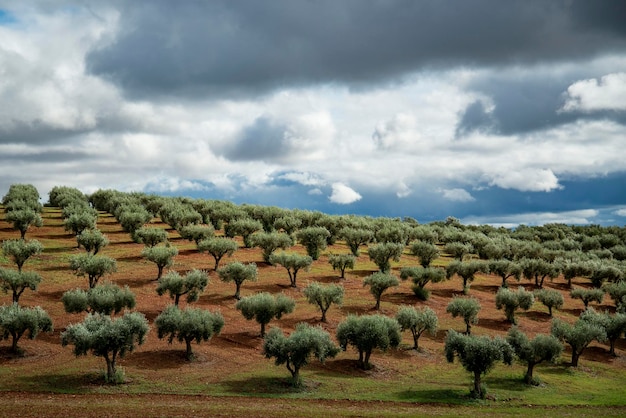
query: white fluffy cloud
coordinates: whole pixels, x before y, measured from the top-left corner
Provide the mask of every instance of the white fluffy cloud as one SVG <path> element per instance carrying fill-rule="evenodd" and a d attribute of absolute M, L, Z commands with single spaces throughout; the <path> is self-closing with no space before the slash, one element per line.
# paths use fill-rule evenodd
<path fill-rule="evenodd" d="M 585 111 L 608 110 L 626 110 L 626 72 L 619 72 L 605 75 L 599 79 L 591 78 L 593 79 L 580 80 L 568 87 L 567 92 L 567 99 L 563 109 L 565 111 L 572 111 L 576 110 Z"/>
<path fill-rule="evenodd" d="M 344 184 L 340 183 L 332 183 L 332 192 L 329 198 L 331 202 L 338 204 L 348 204 L 353 203 L 361 199 L 362 197 L 359 193 Z"/>
<path fill-rule="evenodd" d="M 614 214 L 619 216 L 626 217 L 626 208 L 621 208 L 623 209 L 619 209 L 613 212 Z"/>
<path fill-rule="evenodd" d="M 444 199 L 452 201 L 461 202 L 468 202 L 476 200 L 470 193 L 463 189 L 459 188 L 454 188 L 452 189 L 441 189 L 441 193 Z"/>

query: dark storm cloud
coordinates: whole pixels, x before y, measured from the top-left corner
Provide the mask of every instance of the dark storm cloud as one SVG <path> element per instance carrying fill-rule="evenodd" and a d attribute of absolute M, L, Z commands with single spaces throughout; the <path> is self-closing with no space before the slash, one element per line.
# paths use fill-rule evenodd
<path fill-rule="evenodd" d="M 261 117 L 256 119 L 253 123 L 243 129 L 234 142 L 224 145 L 216 151 L 223 153 L 222 155 L 232 161 L 261 161 L 276 160 L 290 151 L 285 143 L 285 137 L 286 127 L 273 121 L 269 118 L 265 117 Z"/>
<path fill-rule="evenodd" d="M 462 114 L 456 128 L 456 136 L 459 137 L 470 133 L 474 131 L 489 132 L 495 128 L 495 121 L 492 115 L 486 110 L 484 104 L 478 100 L 469 105 Z"/>
<path fill-rule="evenodd" d="M 30 122 L 15 122 L 9 125 L 4 126 L 0 126 L 0 144 L 48 144 L 52 143 L 57 144 L 71 141 L 78 135 L 88 132 L 86 129 L 66 129 L 54 127 L 47 123 L 39 120 L 35 120 Z"/>
<path fill-rule="evenodd" d="M 459 65 L 489 66 L 583 59 L 623 49 L 626 45 L 626 32 L 623 23 L 626 16 L 626 2 L 610 0 L 570 0 L 566 1 L 522 0 L 513 1 L 489 0 L 459 1 L 431 0 L 343 0 L 275 0 L 259 2 L 207 1 L 179 1 L 175 7 L 167 0 L 146 2 L 119 2 L 121 10 L 120 33 L 115 42 L 92 51 L 87 60 L 88 68 L 92 73 L 107 77 L 123 86 L 130 95 L 186 95 L 190 97 L 211 95 L 230 96 L 267 91 L 275 87 L 335 82 L 352 84 L 382 82 L 420 69 Z"/>
<path fill-rule="evenodd" d="M 47 164 L 74 162 L 85 162 L 96 159 L 95 157 L 83 151 L 70 151 L 48 150 L 25 153 L 13 153 L 0 155 L 0 163 L 9 163 L 13 164 L 18 163 L 30 163 L 34 162 L 38 163 Z"/>
<path fill-rule="evenodd" d="M 589 112 L 575 111 L 561 111 L 567 99 L 565 93 L 570 85 L 580 80 L 597 76 L 596 74 L 585 73 L 575 70 L 568 73 L 563 71 L 557 76 L 529 71 L 526 75 L 510 74 L 490 75 L 475 78 L 466 88 L 488 96 L 493 101 L 493 111 L 487 112 L 481 100 L 470 104 L 460 116 L 456 131 L 458 137 L 476 130 L 480 130 L 507 135 L 542 130 L 583 119 L 606 119 L 622 124 L 626 124 L 626 112 L 622 111 L 606 110 Z"/>

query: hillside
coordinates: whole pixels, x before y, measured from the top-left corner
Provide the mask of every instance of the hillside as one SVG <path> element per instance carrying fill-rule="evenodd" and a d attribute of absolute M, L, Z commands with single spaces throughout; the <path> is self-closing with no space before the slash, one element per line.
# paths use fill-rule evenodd
<path fill-rule="evenodd" d="M 274 415 L 322 415 L 329 407 L 338 414 L 377 415 L 383 414 L 412 415 L 419 404 L 428 404 L 428 413 L 447 415 L 450 411 L 437 405 L 459 404 L 459 413 L 473 414 L 467 406 L 496 408 L 494 412 L 523 405 L 546 407 L 568 405 L 601 408 L 602 414 L 623 414 L 626 379 L 626 342 L 621 337 L 616 345 L 617 358 L 608 354 L 608 345 L 595 342 L 583 353 L 579 368 L 568 368 L 571 353 L 567 347 L 558 365 L 540 364 L 535 372 L 542 382 L 541 386 L 526 386 L 521 382 L 525 369 L 521 364 L 499 365 L 483 379 L 491 394 L 488 401 L 475 401 L 467 397 L 471 379 L 458 362 L 448 363 L 442 352 L 447 329 L 464 330 L 463 320 L 446 314 L 446 308 L 452 297 L 464 295 L 459 277 L 425 286 L 432 292 L 428 301 L 418 301 L 408 280 L 383 294 L 379 313 L 393 317 L 402 305 L 433 308 L 439 319 L 439 330 L 435 336 L 424 334 L 420 339 L 420 351 L 411 350 L 412 338 L 406 330 L 400 348 L 372 354 L 373 369 L 365 371 L 356 368 L 357 352 L 351 348 L 322 364 L 315 362 L 303 369 L 304 387 L 296 390 L 290 386 L 286 369 L 263 356 L 258 323 L 245 320 L 235 308 L 234 284 L 222 282 L 212 268 L 213 257 L 197 252 L 196 244 L 180 237 L 179 233 L 156 217 L 150 225 L 167 230 L 169 242 L 179 250 L 171 269 L 183 273 L 195 268 L 209 270 L 210 284 L 193 306 L 221 312 L 226 322 L 220 335 L 193 347 L 196 358 L 190 362 L 185 360 L 184 344 L 158 339 L 153 320 L 172 300 L 155 292 L 157 267 L 140 256 L 144 246 L 134 242 L 111 213 L 100 211 L 96 225 L 111 241 L 100 253 L 117 260 L 117 271 L 103 279 L 130 288 L 138 300 L 135 310 L 145 314 L 152 328 L 145 343 L 120 361 L 128 381 L 121 385 L 105 385 L 102 381 L 103 360 L 90 355 L 75 358 L 70 347 L 61 347 L 60 335 L 69 324 L 81 322 L 84 314 L 66 314 L 60 300 L 65 290 L 87 287 L 87 278 L 77 278 L 69 268 L 70 257 L 85 251 L 77 248 L 75 237 L 64 230 L 60 208 L 46 207 L 43 212 L 43 227 L 29 229 L 26 238 L 38 240 L 44 247 L 43 253 L 28 260 L 23 270 L 38 272 L 44 278 L 36 292 L 26 291 L 19 301 L 24 306 L 41 306 L 54 320 L 54 333 L 42 333 L 34 340 L 19 340 L 25 356 L 19 358 L 9 353 L 6 340 L 0 344 L 0 403 L 6 405 L 15 397 L 15 405 L 43 405 L 42 392 L 58 400 L 77 395 L 84 415 L 95 415 L 97 404 L 109 408 L 113 399 L 133 405 L 128 408 L 147 408 L 148 415 L 175 415 L 171 405 L 187 400 L 191 403 L 215 402 L 222 410 L 256 417 L 271 407 Z M 240 235 L 235 237 L 240 246 L 233 256 L 223 258 L 221 266 L 233 261 L 257 263 L 259 281 L 243 283 L 242 297 L 259 292 L 283 293 L 297 300 L 295 312 L 269 323 L 291 333 L 299 322 L 320 325 L 334 337 L 338 324 L 350 314 L 373 314 L 375 302 L 362 280 L 378 270 L 363 247 L 353 270 L 348 269 L 343 281 L 328 263 L 328 254 L 351 252 L 342 239 L 325 249 L 309 270 L 298 274 L 298 288 L 291 288 L 285 268 L 265 264 L 260 248 L 244 248 Z M 495 308 L 495 295 L 502 281 L 494 275 L 479 273 L 468 292 L 482 305 L 473 334 L 505 336 L 510 326 L 501 310 Z M 330 307 L 327 324 L 319 322 L 320 312 L 303 297 L 302 290 L 311 281 L 342 284 L 345 289 L 344 305 Z M 530 310 L 517 313 L 519 328 L 530 336 L 550 332 L 551 319 L 545 306 L 536 301 Z M 561 292 L 566 304 L 553 315 L 570 323 L 575 321 L 584 308 L 580 301 L 572 299 L 562 275 L 543 286 Z M 398 276 L 401 268 L 420 264 L 406 247 L 399 262 L 392 262 L 392 274 Z M 0 241 L 20 237 L 1 214 L 0 219 Z M 615 311 L 612 301 L 606 296 L 602 304 L 592 304 L 595 309 Z M 452 258 L 444 252 L 433 264 L 444 267 Z M 590 287 L 589 280 L 579 277 L 573 279 L 574 287 Z M 14 269 L 13 262 L 2 256 L 0 266 Z M 287 250 L 307 254 L 300 243 Z M 519 284 L 533 290 L 533 282 L 523 279 Z M 10 295 L 3 295 L 3 304 L 10 304 Z M 215 410 L 200 409 L 206 414 L 216 414 Z M 30 413 L 25 409 L 18 409 L 22 416 Z M 512 289 L 519 285 L 510 279 Z M 156 406 L 166 401 L 169 406 Z"/>

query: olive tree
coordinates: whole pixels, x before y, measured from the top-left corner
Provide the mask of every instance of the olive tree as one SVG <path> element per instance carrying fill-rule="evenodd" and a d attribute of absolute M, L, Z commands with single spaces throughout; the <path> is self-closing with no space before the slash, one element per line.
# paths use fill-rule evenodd
<path fill-rule="evenodd" d="M 270 258 L 274 251 L 280 248 L 284 250 L 292 246 L 293 242 L 292 238 L 288 235 L 284 233 L 270 232 L 256 232 L 250 236 L 250 242 L 253 247 L 260 247 L 263 251 L 263 261 L 270 264 Z"/>
<path fill-rule="evenodd" d="M 186 359 L 191 361 L 194 357 L 192 349 L 192 342 L 195 341 L 199 344 L 203 341 L 208 341 L 214 336 L 220 333 L 224 325 L 224 317 L 218 312 L 213 313 L 204 309 L 188 308 L 181 310 L 176 306 L 170 305 L 160 314 L 155 318 L 155 324 L 158 334 L 159 339 L 167 337 L 170 344 L 176 339 L 180 342 L 185 342 L 186 346 Z"/>
<path fill-rule="evenodd" d="M 503 309 L 508 321 L 513 324 L 518 324 L 514 313 L 519 309 L 527 310 L 531 308 L 534 302 L 534 296 L 532 292 L 526 291 L 523 287 L 519 287 L 517 291 L 514 291 L 504 287 L 500 287 L 496 295 L 495 301 L 497 310 Z"/>
<path fill-rule="evenodd" d="M 576 367 L 578 366 L 580 356 L 588 345 L 595 340 L 601 342 L 606 340 L 606 333 L 602 326 L 595 322 L 578 319 L 573 325 L 556 318 L 552 320 L 551 334 L 560 340 L 570 345 L 572 351 L 571 366 Z"/>
<path fill-rule="evenodd" d="M 534 293 L 536 299 L 548 308 L 549 315 L 552 317 L 553 315 L 553 309 L 561 309 L 564 304 L 564 300 L 563 296 L 559 291 L 551 289 L 537 289 Z"/>
<path fill-rule="evenodd" d="M 383 315 L 365 315 L 361 316 L 349 315 L 345 320 L 338 325 L 336 335 L 340 347 L 345 351 L 349 345 L 355 346 L 359 354 L 358 367 L 362 369 L 371 369 L 370 358 L 374 349 L 380 349 L 384 351 L 391 347 L 398 347 L 401 341 L 401 327 L 397 320 Z"/>
<path fill-rule="evenodd" d="M 597 312 L 591 308 L 590 308 L 581 314 L 580 319 L 587 322 L 594 323 L 602 327 L 606 334 L 606 339 L 609 343 L 609 353 L 615 357 L 617 356 L 615 349 L 615 343 L 626 331 L 626 313 L 621 313 L 611 314 L 607 312 L 601 313 Z"/>
<path fill-rule="evenodd" d="M 66 231 L 71 232 L 78 238 L 83 231 L 96 228 L 97 217 L 90 213 L 86 212 L 79 212 L 71 215 L 66 219 L 64 221 L 64 227 Z M 80 241 L 77 240 L 77 247 L 80 247 Z"/>
<path fill-rule="evenodd" d="M 428 307 L 418 310 L 411 306 L 402 306 L 399 310 L 395 317 L 401 327 L 401 331 L 410 330 L 412 335 L 414 344 L 413 349 L 418 351 L 418 341 L 421 335 L 425 332 L 435 335 L 438 329 L 438 319 L 434 311 Z"/>
<path fill-rule="evenodd" d="M 478 313 L 482 307 L 476 298 L 464 298 L 456 297 L 447 305 L 446 312 L 451 314 L 453 318 L 462 317 L 466 326 L 466 334 L 470 336 L 472 324 L 478 323 Z"/>
<path fill-rule="evenodd" d="M 35 291 L 42 280 L 41 276 L 36 272 L 30 272 L 18 271 L 0 268 L 0 287 L 4 293 L 12 292 L 12 303 L 19 303 L 19 298 L 27 288 L 28 289 Z"/>
<path fill-rule="evenodd" d="M 243 218 L 241 219 L 235 219 L 229 222 L 226 226 L 224 230 L 227 237 L 233 238 L 236 236 L 242 236 L 245 249 L 246 248 L 252 248 L 252 243 L 250 239 L 252 234 L 263 229 L 263 225 L 258 221 L 248 218 Z"/>
<path fill-rule="evenodd" d="M 399 281 L 398 278 L 390 274 L 380 272 L 376 272 L 369 276 L 364 279 L 363 283 L 364 287 L 369 285 L 370 289 L 370 292 L 374 297 L 376 301 L 375 307 L 376 311 L 380 309 L 380 303 L 382 295 L 385 291 L 391 287 L 395 287 L 399 285 Z"/>
<path fill-rule="evenodd" d="M 428 300 L 430 293 L 429 291 L 425 289 L 425 285 L 430 282 L 437 283 L 446 279 L 446 275 L 444 269 L 429 267 L 403 267 L 400 271 L 400 277 L 403 281 L 406 280 L 411 279 L 413 283 L 412 290 L 419 300 Z"/>
<path fill-rule="evenodd" d="M 508 365 L 512 364 L 514 353 L 513 349 L 506 340 L 499 337 L 492 338 L 487 336 L 481 336 L 465 335 L 449 330 L 445 342 L 445 355 L 448 362 L 452 363 L 455 357 L 457 357 L 465 369 L 469 372 L 473 374 L 473 388 L 471 392 L 472 396 L 482 399 L 486 396 L 486 390 L 482 384 L 482 376 L 489 372 L 497 362 L 502 361 Z"/>
<path fill-rule="evenodd" d="M 82 323 L 69 325 L 61 335 L 61 342 L 63 346 L 74 345 L 74 352 L 75 356 L 85 355 L 90 352 L 96 356 L 104 358 L 107 366 L 105 378 L 107 382 L 116 383 L 121 380 L 118 376 L 116 367 L 118 357 L 123 357 L 129 352 L 133 352 L 136 346 L 144 343 L 145 337 L 149 330 L 148 322 L 143 314 L 135 312 L 125 314 L 121 317 L 114 319 L 107 315 L 97 314 L 88 314 Z"/>
<path fill-rule="evenodd" d="M 133 238 L 135 242 L 143 244 L 147 247 L 154 247 L 161 243 L 167 242 L 168 238 L 168 234 L 166 230 L 161 228 L 153 227 L 144 227 L 146 226 L 140 228 L 135 231 L 132 238 Z"/>
<path fill-rule="evenodd" d="M 125 210 L 123 208 L 117 217 L 117 218 L 124 231 L 130 234 L 131 238 L 135 240 L 134 236 L 135 232 L 144 226 L 144 225 L 152 220 L 152 214 L 150 213 L 141 206 L 137 207 L 133 206 Z"/>
<path fill-rule="evenodd" d="M 522 274 L 522 269 L 520 265 L 516 262 L 504 259 L 499 259 L 497 260 L 493 260 L 489 262 L 488 266 L 490 273 L 494 274 L 502 278 L 502 287 L 504 288 L 508 287 L 507 279 L 512 278 L 519 282 L 521 278 Z"/>
<path fill-rule="evenodd" d="M 577 260 L 575 261 L 568 261 L 562 262 L 561 266 L 562 274 L 567 283 L 570 288 L 572 285 L 572 280 L 577 277 L 589 277 L 593 272 L 593 268 L 592 264 L 587 261 Z"/>
<path fill-rule="evenodd" d="M 387 273 L 391 268 L 390 260 L 399 261 L 404 249 L 404 243 L 397 243 L 390 242 L 373 245 L 368 248 L 369 259 L 374 262 L 382 273 Z"/>
<path fill-rule="evenodd" d="M 66 291 L 61 298 L 65 311 L 69 313 L 78 313 L 82 312 L 95 313 L 99 313 L 105 315 L 110 315 L 119 313 L 124 309 L 131 309 L 135 307 L 136 303 L 135 295 L 130 290 L 127 285 L 123 288 L 110 283 L 96 286 L 86 291 L 81 289 L 77 289 Z"/>
<path fill-rule="evenodd" d="M 327 240 L 330 236 L 330 232 L 324 227 L 307 227 L 296 232 L 296 237 L 299 243 L 305 247 L 309 256 L 314 260 L 318 259 L 322 250 L 326 248 L 327 244 Z"/>
<path fill-rule="evenodd" d="M 304 288 L 303 293 L 309 303 L 317 306 L 320 310 L 322 314 L 321 319 L 322 322 L 326 322 L 326 314 L 330 307 L 333 303 L 337 305 L 341 306 L 343 302 L 344 292 L 343 286 L 334 284 L 324 286 L 317 282 L 312 282 Z"/>
<path fill-rule="evenodd" d="M 94 255 L 96 255 L 98 252 L 109 244 L 109 240 L 100 230 L 96 229 L 86 229 L 79 235 L 77 237 L 78 246 L 82 246 L 86 251 Z"/>
<path fill-rule="evenodd" d="M 214 270 L 217 271 L 219 267 L 220 262 L 224 256 L 232 256 L 234 252 L 238 249 L 237 243 L 232 239 L 221 237 L 215 237 L 210 239 L 202 240 L 197 244 L 197 248 L 200 253 L 206 252 L 212 256 L 215 261 Z"/>
<path fill-rule="evenodd" d="M 194 269 L 181 276 L 177 271 L 171 271 L 158 280 L 156 291 L 159 296 L 168 293 L 170 298 L 174 300 L 174 305 L 178 307 L 181 296 L 186 295 L 186 301 L 189 303 L 197 301 L 209 282 L 208 274 L 205 271 Z"/>
<path fill-rule="evenodd" d="M 547 361 L 554 363 L 558 360 L 563 350 L 563 345 L 557 338 L 552 335 L 538 334 L 531 340 L 521 331 L 517 327 L 513 327 L 509 330 L 506 341 L 510 344 L 519 360 L 528 366 L 524 379 L 525 384 L 536 384 L 540 383 L 533 376 L 534 367 L 542 362 Z"/>
<path fill-rule="evenodd" d="M 266 325 L 274 318 L 279 319 L 285 314 L 291 313 L 295 308 L 295 301 L 291 298 L 282 294 L 277 295 L 276 297 L 266 292 L 257 293 L 257 294 L 245 297 L 238 301 L 235 307 L 240 310 L 245 319 L 250 320 L 255 319 L 261 326 L 260 335 L 264 338 Z"/>
<path fill-rule="evenodd" d="M 277 254 L 272 254 L 270 257 L 270 263 L 274 265 L 278 264 L 284 267 L 287 271 L 289 276 L 291 287 L 296 287 L 297 274 L 301 269 L 308 270 L 312 264 L 313 260 L 311 256 L 292 253 L 281 252 Z"/>
<path fill-rule="evenodd" d="M 456 261 L 462 262 L 467 255 L 471 254 L 474 250 L 473 246 L 469 243 L 455 242 L 448 242 L 444 247 L 444 251 L 452 256 Z"/>
<path fill-rule="evenodd" d="M 162 276 L 164 269 L 173 265 L 175 256 L 178 255 L 178 248 L 168 245 L 163 246 L 145 247 L 142 251 L 141 255 L 148 260 L 156 264 L 158 271 L 157 276 L 155 280 L 159 280 Z"/>
<path fill-rule="evenodd" d="M 70 259 L 70 267 L 78 277 L 88 276 L 89 289 L 96 286 L 100 278 L 116 271 L 116 261 L 110 257 L 95 255 L 88 253 L 72 256 Z"/>
<path fill-rule="evenodd" d="M 201 241 L 209 239 L 213 237 L 215 233 L 215 231 L 213 227 L 209 225 L 190 224 L 183 227 L 178 231 L 180 236 L 184 239 L 195 242 L 197 246 Z"/>
<path fill-rule="evenodd" d="M 8 339 L 10 336 L 12 340 L 11 348 L 11 352 L 15 354 L 22 353 L 17 343 L 23 335 L 27 333 L 28 338 L 34 339 L 39 332 L 52 332 L 53 328 L 52 321 L 48 314 L 39 306 L 32 308 L 24 308 L 16 303 L 9 305 L 0 306 L 0 339 Z"/>
<path fill-rule="evenodd" d="M 433 244 L 429 242 L 421 241 L 415 241 L 410 246 L 410 253 L 418 257 L 420 261 L 420 265 L 424 268 L 428 268 L 434 260 L 438 258 L 440 254 L 439 249 Z"/>
<path fill-rule="evenodd" d="M 449 279 L 456 275 L 462 278 L 463 282 L 463 293 L 468 295 L 470 287 L 470 283 L 474 281 L 476 274 L 480 272 L 485 273 L 489 273 L 488 264 L 483 261 L 474 261 L 464 262 L 453 260 L 446 268 L 446 277 Z"/>
<path fill-rule="evenodd" d="M 334 270 L 340 270 L 340 278 L 345 279 L 345 271 L 347 268 L 354 269 L 356 258 L 353 254 L 330 254 L 328 260 Z"/>
<path fill-rule="evenodd" d="M 373 240 L 374 235 L 372 231 L 367 229 L 361 229 L 346 227 L 339 231 L 339 237 L 344 240 L 350 249 L 352 254 L 356 257 L 360 255 L 359 247 L 367 244 Z"/>
<path fill-rule="evenodd" d="M 603 303 L 602 302 L 605 293 L 603 289 L 588 289 L 579 288 L 570 290 L 570 296 L 574 299 L 579 299 L 583 302 L 585 309 L 588 309 L 590 301 L 591 302 Z"/>
<path fill-rule="evenodd" d="M 604 289 L 607 295 L 609 295 L 618 311 L 623 309 L 626 302 L 626 281 L 619 281 L 621 282 L 611 283 L 604 286 Z"/>
<path fill-rule="evenodd" d="M 7 240 L 3 242 L 2 247 L 4 255 L 11 258 L 15 263 L 20 273 L 24 264 L 29 258 L 42 252 L 44 248 L 42 244 L 35 240 L 28 241 L 20 239 L 14 240 Z"/>
<path fill-rule="evenodd" d="M 40 227 L 44 224 L 40 214 L 35 211 L 31 209 L 25 208 L 26 209 L 13 210 L 7 213 L 5 217 L 5 220 L 13 225 L 13 229 L 20 231 L 20 238 L 24 239 L 27 232 L 31 226 Z"/>
<path fill-rule="evenodd" d="M 560 272 L 557 265 L 540 258 L 525 258 L 520 261 L 523 277 L 529 280 L 534 280 L 535 286 L 542 289 L 545 278 L 549 278 L 551 279 L 557 278 Z"/>
<path fill-rule="evenodd" d="M 302 224 L 302 220 L 295 216 L 290 215 L 286 215 L 276 219 L 274 223 L 274 228 L 277 230 L 281 230 L 290 236 L 293 236 L 295 232 Z"/>
<path fill-rule="evenodd" d="M 234 296 L 235 299 L 240 299 L 240 288 L 244 281 L 257 281 L 257 267 L 255 263 L 244 264 L 240 262 L 233 262 L 217 270 L 218 275 L 223 282 L 234 282 L 236 286 L 236 290 Z"/>
<path fill-rule="evenodd" d="M 593 268 L 593 272 L 589 278 L 593 286 L 599 288 L 606 282 L 618 282 L 624 280 L 624 273 L 623 269 L 615 265 L 610 264 L 606 263 L 601 263 L 603 264 L 597 265 Z"/>
<path fill-rule="evenodd" d="M 300 369 L 309 364 L 311 357 L 316 358 L 323 363 L 326 358 L 332 358 L 336 356 L 340 350 L 332 341 L 328 332 L 319 327 L 313 327 L 305 323 L 299 323 L 296 328 L 288 337 L 284 335 L 280 328 L 272 328 L 265 337 L 263 347 L 263 352 L 266 358 L 275 358 L 275 364 L 278 366 L 284 363 L 292 376 L 292 384 L 299 387 L 301 383 L 300 374 Z"/>

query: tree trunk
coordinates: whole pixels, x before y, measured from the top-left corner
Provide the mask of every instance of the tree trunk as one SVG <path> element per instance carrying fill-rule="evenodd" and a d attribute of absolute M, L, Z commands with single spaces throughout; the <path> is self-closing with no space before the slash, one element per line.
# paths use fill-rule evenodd
<path fill-rule="evenodd" d="M 527 367 L 527 371 L 525 376 L 524 381 L 527 384 L 532 384 L 533 376 L 533 372 L 535 364 L 536 363 L 530 362 L 529 362 Z"/>
<path fill-rule="evenodd" d="M 157 280 L 159 280 L 162 276 L 163 271 L 165 266 L 161 265 L 158 265 L 158 275 L 156 279 Z"/>
<path fill-rule="evenodd" d="M 470 322 L 468 322 L 470 321 L 466 322 L 466 335 L 471 335 L 471 330 L 472 326 Z"/>
<path fill-rule="evenodd" d="M 219 263 L 221 259 L 221 257 L 214 256 L 215 263 L 214 270 L 217 271 L 219 266 Z"/>
<path fill-rule="evenodd" d="M 294 271 L 292 275 L 290 275 L 291 287 L 296 288 L 296 281 L 297 271 Z"/>
<path fill-rule="evenodd" d="M 261 337 L 265 337 L 265 329 L 266 325 L 265 323 L 261 323 Z"/>
<path fill-rule="evenodd" d="M 175 296 L 174 305 L 178 307 L 181 294 L 180 296 L 180 294 L 176 294 Z"/>
<path fill-rule="evenodd" d="M 113 378 L 115 375 L 116 368 L 115 361 L 115 353 L 111 359 L 107 353 L 104 357 L 106 362 L 107 367 L 107 371 L 106 378 L 107 382 L 111 382 Z"/>
<path fill-rule="evenodd" d="M 362 369 L 365 369 L 364 364 L 364 354 L 362 350 L 359 350 L 359 356 L 358 363 L 358 367 Z"/>
<path fill-rule="evenodd" d="M 20 229 L 21 239 L 24 240 L 25 238 L 25 234 L 26 236 L 27 229 Z"/>
<path fill-rule="evenodd" d="M 482 399 L 484 396 L 481 386 L 481 374 L 479 371 L 475 371 L 474 374 L 474 394 L 477 398 Z"/>
<path fill-rule="evenodd" d="M 192 339 L 185 339 L 186 347 L 186 359 L 188 360 L 192 360 L 194 356 L 192 350 Z"/>
<path fill-rule="evenodd" d="M 549 314 L 551 318 L 553 315 L 552 310 L 552 306 L 548 306 Z"/>
<path fill-rule="evenodd" d="M 17 344 L 20 337 L 17 333 L 13 332 L 11 332 L 12 340 L 11 352 L 15 354 L 19 353 L 19 351 L 18 344 Z"/>
<path fill-rule="evenodd" d="M 240 300 L 240 292 L 241 282 L 236 282 L 236 289 L 235 296 L 234 294 L 235 299 Z"/>
<path fill-rule="evenodd" d="M 377 297 L 379 298 L 376 298 L 376 302 L 375 309 L 378 310 L 380 309 L 380 301 L 381 297 Z"/>
<path fill-rule="evenodd" d="M 340 268 L 341 275 L 340 277 L 341 279 L 345 279 L 345 273 L 346 267 L 341 267 L 343 268 Z"/>
<path fill-rule="evenodd" d="M 571 366 L 574 367 L 578 367 L 578 365 L 580 354 L 580 353 L 575 349 L 572 350 L 572 355 Z"/>
<path fill-rule="evenodd" d="M 326 323 L 327 321 L 326 315 L 327 309 L 323 309 L 322 307 L 321 311 L 322 313 L 321 322 L 322 322 Z"/>
<path fill-rule="evenodd" d="M 614 357 L 618 357 L 617 356 L 615 352 L 615 344 L 616 340 L 614 339 L 609 339 L 610 348 L 609 353 L 610 354 Z"/>
<path fill-rule="evenodd" d="M 367 370 L 371 368 L 369 361 L 371 354 L 372 350 L 367 350 L 365 353 L 364 363 L 364 367 L 363 368 Z"/>
<path fill-rule="evenodd" d="M 414 342 L 414 346 L 413 348 L 414 350 L 418 350 L 418 344 L 419 334 L 412 330 L 412 333 Z"/>

